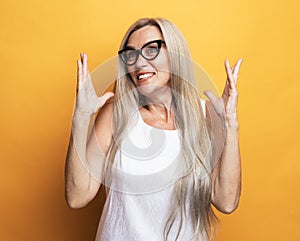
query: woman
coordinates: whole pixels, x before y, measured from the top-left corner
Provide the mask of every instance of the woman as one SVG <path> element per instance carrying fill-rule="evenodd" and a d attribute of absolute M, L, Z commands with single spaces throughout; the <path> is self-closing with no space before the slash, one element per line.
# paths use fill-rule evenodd
<path fill-rule="evenodd" d="M 78 93 L 73 119 L 72 132 L 66 165 L 66 201 L 73 208 L 83 207 L 94 198 L 103 183 L 106 187 L 106 201 L 95 240 L 211 240 L 213 236 L 212 227 L 216 219 L 211 207 L 211 203 L 222 213 L 231 213 L 237 208 L 241 189 L 241 172 L 238 140 L 237 97 L 236 83 L 241 61 L 240 59 L 232 69 L 226 59 L 225 64 L 227 79 L 222 96 L 218 98 L 208 91 L 204 91 L 210 101 L 206 103 L 200 100 L 196 89 L 193 68 L 187 44 L 179 30 L 167 20 L 159 18 L 155 19 L 140 19 L 131 26 L 125 35 L 120 47 L 118 72 L 114 92 L 108 92 L 98 98 L 93 88 L 87 66 L 87 56 L 83 53 L 78 63 Z M 213 116 L 218 116 L 226 134 L 221 156 L 215 155 L 216 146 L 214 141 Z M 100 109 L 94 123 L 92 117 Z"/>

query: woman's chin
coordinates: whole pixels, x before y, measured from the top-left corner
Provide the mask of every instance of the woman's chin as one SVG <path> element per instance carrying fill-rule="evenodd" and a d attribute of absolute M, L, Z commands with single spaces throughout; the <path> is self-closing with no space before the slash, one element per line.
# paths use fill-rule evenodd
<path fill-rule="evenodd" d="M 137 88 L 140 94 L 141 94 L 150 99 L 152 98 L 155 99 L 159 98 L 159 99 L 163 97 L 164 96 L 170 96 L 168 95 L 171 90 L 169 86 L 162 86 L 150 84 L 146 84 L 148 85 L 139 85 Z"/>
<path fill-rule="evenodd" d="M 144 85 L 139 85 L 137 88 L 139 92 L 143 95 L 147 97 L 152 97 L 150 96 L 154 94 L 152 93 L 156 93 L 154 92 L 160 87 L 152 84 L 142 84 Z"/>

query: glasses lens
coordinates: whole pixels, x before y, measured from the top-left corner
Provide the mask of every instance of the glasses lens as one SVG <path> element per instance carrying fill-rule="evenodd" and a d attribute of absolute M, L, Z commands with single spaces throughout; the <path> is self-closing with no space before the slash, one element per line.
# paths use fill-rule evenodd
<path fill-rule="evenodd" d="M 157 57 L 159 53 L 160 49 L 160 47 L 158 43 L 156 42 L 152 42 L 154 43 L 149 43 L 148 45 L 144 46 L 142 50 L 142 54 L 145 59 L 151 60 Z"/>
<path fill-rule="evenodd" d="M 126 64 L 131 65 L 135 63 L 137 58 L 138 54 L 136 50 L 126 50 L 122 52 L 121 56 L 123 60 Z"/>

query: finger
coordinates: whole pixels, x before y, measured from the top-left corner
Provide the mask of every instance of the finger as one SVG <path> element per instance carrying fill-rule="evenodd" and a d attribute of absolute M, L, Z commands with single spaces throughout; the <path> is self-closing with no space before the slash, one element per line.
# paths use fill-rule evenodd
<path fill-rule="evenodd" d="M 104 97 L 105 100 L 107 100 L 115 95 L 114 94 L 113 92 L 107 92 L 101 97 Z"/>
<path fill-rule="evenodd" d="M 236 66 L 236 65 L 232 66 L 231 69 L 232 73 L 234 73 Z"/>
<path fill-rule="evenodd" d="M 78 90 L 79 89 L 81 84 L 82 84 L 83 79 L 82 72 L 82 64 L 81 60 L 77 60 L 77 92 Z"/>
<path fill-rule="evenodd" d="M 229 88 L 230 84 L 228 78 L 227 78 L 222 94 L 222 96 L 228 96 L 229 89 L 230 87 Z"/>
<path fill-rule="evenodd" d="M 82 64 L 81 60 L 77 60 L 77 67 L 78 81 L 81 81 L 82 79 Z"/>
<path fill-rule="evenodd" d="M 80 60 L 83 67 L 83 53 L 80 53 Z"/>
<path fill-rule="evenodd" d="M 207 90 L 206 89 L 203 93 L 207 96 L 209 100 L 213 103 L 217 100 L 217 98 L 211 91 Z"/>
<path fill-rule="evenodd" d="M 106 92 L 105 94 L 100 97 L 99 98 L 98 104 L 98 108 L 100 108 L 106 103 L 108 99 L 114 96 L 114 93 L 112 92 Z"/>
<path fill-rule="evenodd" d="M 83 80 L 86 81 L 87 79 L 88 72 L 87 61 L 87 55 L 84 53 L 82 53 L 82 57 L 83 69 Z"/>
<path fill-rule="evenodd" d="M 237 63 L 231 67 L 232 73 L 234 73 L 236 69 Z"/>
<path fill-rule="evenodd" d="M 233 75 L 236 81 L 235 81 L 237 84 L 238 75 L 242 61 L 243 61 L 243 59 L 239 59 L 236 64 L 233 72 Z"/>
<path fill-rule="evenodd" d="M 230 66 L 229 60 L 226 59 L 225 62 L 225 66 L 227 77 L 227 79 L 229 83 L 230 88 L 234 90 L 236 89 L 234 77 Z"/>

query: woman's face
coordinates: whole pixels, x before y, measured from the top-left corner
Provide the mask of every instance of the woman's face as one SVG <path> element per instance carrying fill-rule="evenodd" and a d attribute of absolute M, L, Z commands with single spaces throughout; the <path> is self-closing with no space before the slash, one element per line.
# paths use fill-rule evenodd
<path fill-rule="evenodd" d="M 160 51 L 157 57 L 149 61 L 139 54 L 136 63 L 128 67 L 128 71 L 133 81 L 143 95 L 155 94 L 155 90 L 158 90 L 160 87 L 169 85 L 170 75 L 169 56 L 168 58 L 167 50 L 165 44 L 162 44 Z M 155 40 L 164 40 L 162 35 L 159 29 L 155 26 L 146 26 L 132 33 L 128 40 L 126 47 L 134 49 L 140 49 L 148 43 Z M 151 43 L 149 50 L 151 54 Z"/>

